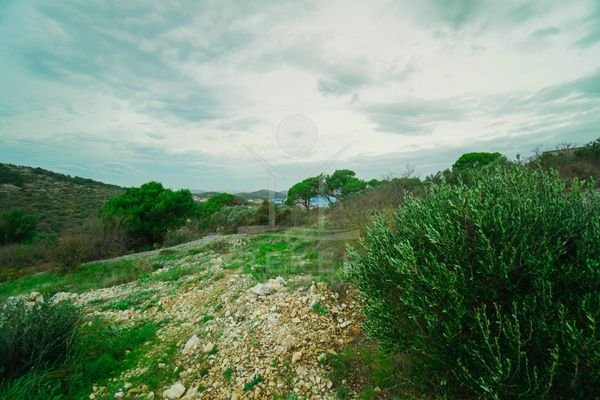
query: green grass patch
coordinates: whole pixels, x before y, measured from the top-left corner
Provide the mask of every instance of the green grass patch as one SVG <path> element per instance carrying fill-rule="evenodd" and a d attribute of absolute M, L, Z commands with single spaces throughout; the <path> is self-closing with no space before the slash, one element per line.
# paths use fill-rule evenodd
<path fill-rule="evenodd" d="M 144 355 L 143 344 L 154 339 L 158 325 L 142 321 L 133 326 L 125 327 L 119 327 L 106 320 L 97 318 L 82 326 L 76 338 L 73 355 L 61 365 L 47 370 L 34 370 L 16 379 L 4 382 L 0 386 L 0 398 L 10 398 L 16 400 L 29 400 L 62 399 L 66 400 L 87 398 L 91 387 L 95 384 L 102 385 L 110 384 L 112 378 L 118 377 L 120 373 L 135 366 Z"/>
<path fill-rule="evenodd" d="M 142 260 L 125 260 L 112 263 L 98 263 L 81 266 L 71 273 L 67 274 L 60 274 L 56 272 L 47 272 L 29 276 L 6 282 L 0 283 L 0 301 L 12 296 L 38 291 L 47 296 L 61 291 L 74 292 L 78 293 L 100 288 L 109 287 L 133 281 L 138 279 L 152 271 L 152 267 Z"/>

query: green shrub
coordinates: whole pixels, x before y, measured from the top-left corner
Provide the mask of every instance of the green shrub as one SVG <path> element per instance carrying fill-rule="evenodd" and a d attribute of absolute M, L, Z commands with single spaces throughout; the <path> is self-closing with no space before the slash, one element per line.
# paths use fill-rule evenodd
<path fill-rule="evenodd" d="M 14 209 L 7 212 L 0 212 L 0 244 L 17 243 L 32 239 L 36 232 L 38 222 L 38 218 L 34 215 L 23 211 L 19 209 Z"/>
<path fill-rule="evenodd" d="M 25 181 L 23 177 L 15 166 L 11 166 L 0 163 L 0 184 L 11 184 L 20 187 L 24 185 Z"/>
<path fill-rule="evenodd" d="M 80 320 L 81 314 L 79 309 L 70 303 L 62 302 L 55 304 L 44 303 L 37 305 L 28 304 L 22 299 L 6 302 L 0 306 L 0 378 L 5 379 L 18 376 L 32 369 L 42 369 L 56 365 L 66 359 L 70 353 L 74 336 Z"/>
<path fill-rule="evenodd" d="M 351 250 L 352 261 L 347 268 L 348 275 L 365 297 L 366 331 L 388 351 L 406 356 L 412 366 L 410 376 L 413 382 L 436 393 L 460 398 L 525 399 L 554 398 L 592 398 L 600 383 L 600 340 L 597 322 L 600 318 L 600 198 L 593 188 L 593 182 L 575 182 L 569 188 L 556 172 L 531 171 L 523 167 L 512 167 L 487 174 L 468 185 L 432 185 L 425 199 L 409 199 L 391 221 L 380 220 L 369 230 L 359 250 Z"/>

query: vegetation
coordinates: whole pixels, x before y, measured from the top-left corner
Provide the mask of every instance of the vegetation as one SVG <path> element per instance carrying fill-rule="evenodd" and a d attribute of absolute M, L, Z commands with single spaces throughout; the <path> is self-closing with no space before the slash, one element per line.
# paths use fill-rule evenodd
<path fill-rule="evenodd" d="M 61 235 L 68 234 L 76 230 L 88 220 L 97 218 L 98 211 L 107 199 L 122 192 L 121 187 L 106 184 L 88 179 L 60 174 L 38 168 L 24 167 L 0 163 L 0 211 L 11 211 L 18 208 L 29 214 L 37 215 L 39 222 L 38 230 Z M 3 185 L 7 183 L 14 185 Z"/>
<path fill-rule="evenodd" d="M 37 291 L 48 297 L 58 292 L 64 291 L 80 293 L 89 290 L 117 285 L 139 279 L 156 269 L 149 262 L 135 262 L 131 260 L 126 260 L 109 263 L 100 263 L 84 265 L 67 274 L 58 273 L 53 271 L 24 276 L 19 278 L 0 283 L 0 300 L 4 300 L 11 296 L 26 294 L 33 291 Z"/>
<path fill-rule="evenodd" d="M 119 328 L 101 319 L 92 319 L 87 324 L 63 326 L 53 325 L 55 330 L 59 332 L 69 331 L 67 336 L 71 337 L 69 351 L 60 355 L 61 361 L 16 374 L 0 386 L 0 398 L 8 398 L 18 400 L 78 399 L 87 398 L 91 385 L 108 383 L 111 378 L 116 377 L 119 373 L 136 364 L 142 356 L 142 345 L 154 339 L 158 326 L 150 323 L 143 323 Z M 47 307 L 56 308 L 56 316 L 63 319 L 68 315 L 77 316 L 74 312 L 70 314 L 57 311 L 68 306 L 60 304 Z M 36 326 L 44 327 L 44 323 L 36 322 L 25 327 L 36 330 Z M 27 353 L 33 349 L 27 348 Z"/>
<path fill-rule="evenodd" d="M 19 376 L 32 369 L 37 370 L 59 366 L 71 353 L 74 339 L 81 317 L 81 311 L 71 304 L 66 302 L 51 305 L 47 303 L 33 305 L 27 304 L 22 298 L 5 304 L 0 307 L 0 379 L 4 380 Z"/>
<path fill-rule="evenodd" d="M 434 393 L 455 397 L 516 398 L 590 398 L 600 383 L 598 355 L 600 351 L 596 322 L 600 317 L 599 288 L 600 198 L 589 182 L 576 181 L 569 188 L 557 174 L 516 167 L 500 169 L 483 176 L 468 186 L 464 184 L 432 186 L 424 199 L 410 198 L 391 220 L 380 219 L 369 231 L 362 244 L 362 250 L 353 250 L 354 261 L 349 266 L 348 277 L 364 295 L 367 331 L 391 354 L 405 354 L 411 362 L 410 377 L 413 383 Z"/>
<path fill-rule="evenodd" d="M 122 221 L 130 236 L 141 247 L 157 243 L 162 243 L 168 230 L 182 226 L 188 218 L 198 213 L 197 206 L 188 190 L 173 191 L 165 188 L 158 182 L 149 182 L 138 188 L 128 188 L 125 193 L 112 198 L 106 203 L 101 212 L 105 219 L 118 218 Z"/>
<path fill-rule="evenodd" d="M 286 201 L 287 206 L 292 206 L 299 204 L 308 209 L 310 208 L 310 203 L 311 199 L 320 193 L 320 187 L 322 184 L 322 176 L 317 177 L 310 177 L 292 186 L 288 191 Z"/>
<path fill-rule="evenodd" d="M 0 244 L 20 243 L 32 239 L 36 232 L 38 221 L 37 217 L 35 215 L 25 212 L 20 209 L 14 209 L 7 212 L 0 212 Z"/>

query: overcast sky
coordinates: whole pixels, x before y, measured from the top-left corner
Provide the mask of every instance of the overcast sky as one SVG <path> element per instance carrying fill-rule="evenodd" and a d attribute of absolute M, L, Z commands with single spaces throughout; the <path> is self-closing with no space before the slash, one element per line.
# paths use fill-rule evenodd
<path fill-rule="evenodd" d="M 534 147 L 549 148 L 563 142 L 583 144 L 600 136 L 600 0 L 481 1 L 477 0 L 351 1 L 186 1 L 0 0 L 0 161 L 34 166 L 129 186 L 156 179 L 173 188 L 240 191 L 267 188 L 266 163 L 277 172 L 279 190 L 310 174 L 348 166 L 364 178 L 401 175 L 409 164 L 422 176 L 447 167 L 462 153 L 472 151 L 501 151 L 509 156 L 528 155 Z"/>

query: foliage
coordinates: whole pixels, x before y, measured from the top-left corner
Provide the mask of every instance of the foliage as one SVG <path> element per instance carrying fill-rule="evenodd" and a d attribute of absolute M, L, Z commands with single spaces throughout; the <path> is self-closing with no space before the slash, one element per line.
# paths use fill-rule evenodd
<path fill-rule="evenodd" d="M 370 183 L 368 189 L 354 196 L 344 199 L 333 206 L 330 213 L 329 218 L 330 223 L 339 228 L 349 228 L 364 231 L 376 215 L 381 214 L 390 213 L 403 203 L 405 197 L 410 194 L 420 196 L 423 192 L 423 184 L 419 178 L 402 177 L 389 180 L 379 181 L 375 184 Z"/>
<path fill-rule="evenodd" d="M 123 371 L 129 368 L 145 355 L 141 347 L 145 343 L 154 339 L 158 325 L 150 323 L 142 323 L 125 327 L 117 327 L 101 319 L 93 319 L 77 329 L 76 340 L 72 340 L 72 350 L 69 357 L 57 365 L 30 370 L 20 376 L 16 376 L 10 380 L 0 383 L 0 398 L 7 398 L 18 400 L 75 399 L 87 398 L 90 389 L 93 385 L 110 383 L 110 378 L 116 378 Z M 155 380 L 155 370 L 152 375 Z"/>
<path fill-rule="evenodd" d="M 496 152 L 495 153 L 481 152 L 474 152 L 472 153 L 465 153 L 453 164 L 452 169 L 455 173 L 460 173 L 467 170 L 475 168 L 480 168 L 499 161 L 507 159 L 501 154 Z"/>
<path fill-rule="evenodd" d="M 170 229 L 182 226 L 188 218 L 196 214 L 198 210 L 189 190 L 174 191 L 164 188 L 159 182 L 149 182 L 138 188 L 130 188 L 124 193 L 110 199 L 102 209 L 102 214 L 105 219 L 120 218 L 131 236 L 135 240 L 141 245 L 145 245 L 163 242 L 166 232 Z"/>
<path fill-rule="evenodd" d="M 366 182 L 356 178 L 354 171 L 346 169 L 333 171 L 335 172 L 325 178 L 326 194 L 327 198 L 332 197 L 339 198 L 348 196 L 364 190 L 367 186 Z"/>
<path fill-rule="evenodd" d="M 251 225 L 255 223 L 257 211 L 261 209 L 254 206 L 242 205 L 238 205 L 236 206 L 226 206 L 217 212 L 214 213 L 211 217 L 209 225 L 210 226 L 217 231 L 224 232 L 235 232 L 238 227 Z"/>
<path fill-rule="evenodd" d="M 112 286 L 133 281 L 141 278 L 154 270 L 148 261 L 141 260 L 137 261 L 129 260 L 123 260 L 110 263 L 99 263 L 84 265 L 67 274 L 60 274 L 53 271 L 24 276 L 10 281 L 0 283 L 0 300 L 13 296 L 28 293 L 35 290 L 40 292 L 46 296 L 62 291 L 74 292 L 78 293 L 90 290 Z"/>
<path fill-rule="evenodd" d="M 5 303 L 0 306 L 0 379 L 7 379 L 17 376 L 31 369 L 41 369 L 56 366 L 67 358 L 71 352 L 73 339 L 81 317 L 81 311 L 69 302 L 62 302 L 55 304 L 44 303 L 37 305 L 27 304 L 23 299 L 19 299 Z"/>
<path fill-rule="evenodd" d="M 14 209 L 7 212 L 0 212 L 0 244 L 19 243 L 32 239 L 36 232 L 38 222 L 38 218 L 34 215 L 19 209 Z"/>
<path fill-rule="evenodd" d="M 600 241 L 600 199 L 591 182 L 575 182 L 569 188 L 557 174 L 519 167 L 499 169 L 476 180 L 470 185 L 433 185 L 424 199 L 410 199 L 396 214 L 393 221 L 380 219 L 369 231 L 362 243 L 362 250 L 352 250 L 353 261 L 347 267 L 348 276 L 364 295 L 367 332 L 392 354 L 405 354 L 412 363 L 411 378 L 417 385 L 450 397 L 506 399 L 573 398 L 592 398 L 594 389 L 600 386 L 600 342 L 596 323 L 600 318 L 600 262 L 598 248 Z"/>
<path fill-rule="evenodd" d="M 561 176 L 569 180 L 592 177 L 596 180 L 596 184 L 600 186 L 600 138 L 581 147 L 574 147 L 570 145 L 565 145 L 559 146 L 556 150 L 540 153 L 532 158 L 529 163 L 533 168 L 540 166 L 545 169 L 555 169 L 559 172 Z"/>
<path fill-rule="evenodd" d="M 310 206 L 310 202 L 311 198 L 317 196 L 320 192 L 319 188 L 322 184 L 322 176 L 310 177 L 292 186 L 288 191 L 286 201 L 286 205 L 291 206 L 298 204 L 300 204 L 309 210 Z"/>
<path fill-rule="evenodd" d="M 0 163 L 0 184 L 11 184 L 20 187 L 24 185 L 25 181 L 24 177 L 17 170 L 12 168 L 7 165 Z"/>
<path fill-rule="evenodd" d="M 245 204 L 245 200 L 229 193 L 221 193 L 211 197 L 206 201 L 200 204 L 198 213 L 200 229 L 210 229 L 211 220 L 212 216 L 222 210 L 224 207 Z"/>
<path fill-rule="evenodd" d="M 9 211 L 19 208 L 38 217 L 39 222 L 38 227 L 39 231 L 68 234 L 78 229 L 88 219 L 97 217 L 98 211 L 107 199 L 122 192 L 121 188 L 88 179 L 64 175 L 38 168 L 32 168 L 0 163 L 0 170 L 7 170 L 16 175 L 20 176 L 24 184 L 18 187 L 3 187 L 0 182 L 0 211 Z"/>

